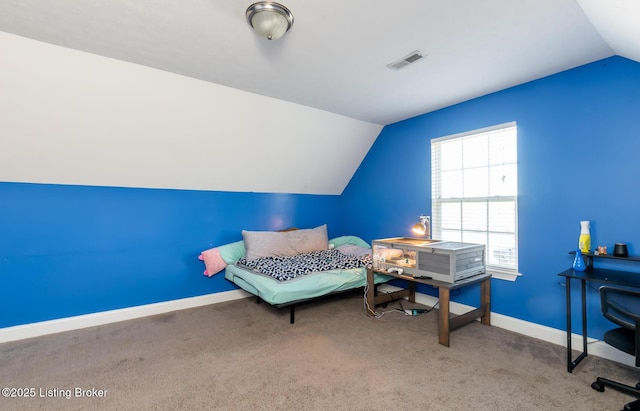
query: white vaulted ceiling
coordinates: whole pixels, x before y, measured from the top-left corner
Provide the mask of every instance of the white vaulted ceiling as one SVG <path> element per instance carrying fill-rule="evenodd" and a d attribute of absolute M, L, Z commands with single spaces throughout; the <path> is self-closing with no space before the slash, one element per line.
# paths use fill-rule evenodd
<path fill-rule="evenodd" d="M 0 181 L 137 187 L 322 194 L 341 194 L 383 126 L 617 54 L 640 62 L 640 1 L 633 0 L 403 0 L 392 2 L 377 0 L 280 0 L 294 13 L 294 26 L 283 38 L 272 42 L 258 37 L 245 21 L 245 11 L 252 1 L 220 0 L 0 0 Z M 386 66 L 418 49 L 425 57 L 395 72 Z"/>
<path fill-rule="evenodd" d="M 280 40 L 270 42 L 257 37 L 246 23 L 244 13 L 251 1 L 225 0 L 1 0 L 0 5 L 0 31 L 159 69 L 230 87 L 311 107 L 380 125 L 388 124 L 616 54 L 640 61 L 640 2 L 632 0 L 405 0 L 394 2 L 375 0 L 348 1 L 340 0 L 280 0 L 294 13 L 293 29 Z M 423 51 L 428 57 L 399 71 L 392 71 L 385 66 L 415 50 Z"/>

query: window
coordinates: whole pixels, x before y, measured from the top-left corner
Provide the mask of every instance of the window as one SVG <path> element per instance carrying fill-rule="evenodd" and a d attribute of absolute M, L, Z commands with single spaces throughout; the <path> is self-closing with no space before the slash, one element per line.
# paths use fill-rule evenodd
<path fill-rule="evenodd" d="M 518 274 L 518 247 L 517 200 L 518 196 L 517 177 L 517 128 L 515 122 L 479 130 L 435 139 L 431 141 L 432 179 L 432 238 L 443 240 L 485 244 L 487 269 L 494 277 L 514 280 Z"/>

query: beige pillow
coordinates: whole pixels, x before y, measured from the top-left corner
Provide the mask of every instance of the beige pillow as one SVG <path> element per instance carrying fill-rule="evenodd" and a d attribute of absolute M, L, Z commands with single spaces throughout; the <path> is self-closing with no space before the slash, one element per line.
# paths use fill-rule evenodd
<path fill-rule="evenodd" d="M 243 230 L 242 234 L 246 251 L 245 259 L 250 260 L 258 258 L 274 256 L 286 256 L 328 249 L 328 240 L 327 227 L 326 224 L 312 229 L 302 229 L 284 232 L 262 231 L 249 231 Z"/>

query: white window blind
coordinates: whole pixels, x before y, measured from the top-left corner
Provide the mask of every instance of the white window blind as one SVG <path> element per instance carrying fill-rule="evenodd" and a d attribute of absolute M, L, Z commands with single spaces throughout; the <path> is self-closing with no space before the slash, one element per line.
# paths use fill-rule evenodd
<path fill-rule="evenodd" d="M 432 238 L 444 240 L 486 244 L 487 270 L 498 277 L 503 273 L 507 278 L 518 274 L 518 246 L 517 201 L 518 197 L 517 176 L 517 128 L 515 122 L 493 127 L 431 140 L 432 170 Z"/>

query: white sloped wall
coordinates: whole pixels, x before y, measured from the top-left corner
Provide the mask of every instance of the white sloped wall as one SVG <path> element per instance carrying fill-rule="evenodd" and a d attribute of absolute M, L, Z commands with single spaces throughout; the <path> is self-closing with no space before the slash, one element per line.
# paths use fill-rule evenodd
<path fill-rule="evenodd" d="M 244 192 L 264 192 L 338 195 L 342 192 L 381 130 L 382 126 L 166 72 L 48 44 L 0 32 L 0 181 L 131 187 L 187 189 Z"/>

